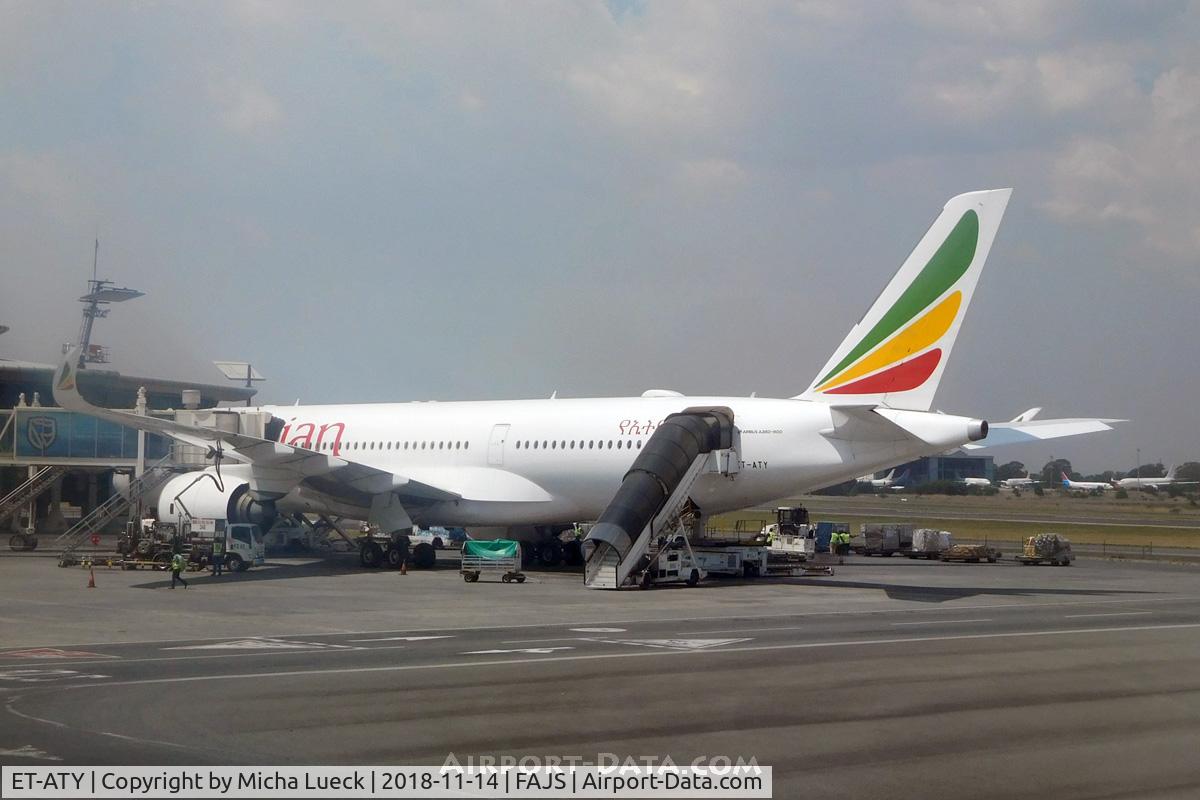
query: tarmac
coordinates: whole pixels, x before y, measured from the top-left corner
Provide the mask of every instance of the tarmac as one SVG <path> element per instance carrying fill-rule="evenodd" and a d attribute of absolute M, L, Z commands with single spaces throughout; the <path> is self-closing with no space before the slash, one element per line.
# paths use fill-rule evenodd
<path fill-rule="evenodd" d="M 526 584 L 464 583 L 448 559 L 426 572 L 362 571 L 349 555 L 323 559 L 279 559 L 247 573 L 216 578 L 192 574 L 190 588 L 171 590 L 165 573 L 96 570 L 97 589 L 86 589 L 87 570 L 58 568 L 50 558 L 0 558 L 0 765 L 215 764 L 258 765 L 373 764 L 435 765 L 508 755 L 595 761 L 610 757 L 751 760 L 774 767 L 775 797 L 1024 798 L 1196 797 L 1200 790 L 1200 584 L 1197 566 L 1081 559 L 1069 568 L 852 558 L 831 577 L 716 582 L 698 587 L 606 592 L 585 590 L 577 573 L 534 573 Z"/>

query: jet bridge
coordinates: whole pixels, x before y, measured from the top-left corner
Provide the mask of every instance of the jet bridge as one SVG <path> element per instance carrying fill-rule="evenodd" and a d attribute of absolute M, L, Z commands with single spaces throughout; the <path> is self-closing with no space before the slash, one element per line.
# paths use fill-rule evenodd
<path fill-rule="evenodd" d="M 704 474 L 735 475 L 738 469 L 733 412 L 728 407 L 693 408 L 668 416 L 652 435 L 625 476 L 619 489 L 584 541 L 585 567 L 585 585 L 591 588 L 619 588 L 645 564 L 644 557 L 656 539 L 676 526 L 697 480 Z"/>

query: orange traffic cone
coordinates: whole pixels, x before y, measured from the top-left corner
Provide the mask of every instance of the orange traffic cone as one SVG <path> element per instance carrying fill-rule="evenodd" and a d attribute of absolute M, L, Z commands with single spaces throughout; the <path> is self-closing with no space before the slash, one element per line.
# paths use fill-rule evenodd
<path fill-rule="evenodd" d="M 407 560 L 405 559 L 401 561 L 400 570 L 400 575 L 407 575 Z"/>
<path fill-rule="evenodd" d="M 96 588 L 94 573 L 94 567 L 89 567 L 89 580 L 87 586 L 87 588 L 93 589 Z"/>

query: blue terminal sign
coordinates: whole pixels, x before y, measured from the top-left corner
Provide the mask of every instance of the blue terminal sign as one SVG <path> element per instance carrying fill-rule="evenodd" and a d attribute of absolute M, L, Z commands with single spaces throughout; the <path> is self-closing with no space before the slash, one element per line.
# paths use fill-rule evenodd
<path fill-rule="evenodd" d="M 137 458 L 137 430 L 86 415 L 64 410 L 40 408 L 19 408 L 14 410 L 15 457 L 19 459 L 47 458 L 52 459 L 94 459 L 98 461 L 133 460 Z M 166 456 L 169 444 L 160 436 L 148 434 L 146 441 L 146 459 L 156 460 Z"/>

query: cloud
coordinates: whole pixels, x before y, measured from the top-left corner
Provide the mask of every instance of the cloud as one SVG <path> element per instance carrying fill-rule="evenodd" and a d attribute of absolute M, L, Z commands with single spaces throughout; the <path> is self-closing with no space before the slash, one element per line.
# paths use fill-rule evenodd
<path fill-rule="evenodd" d="M 46 152 L 13 150 L 6 153 L 0 153 L 0 207 L 6 206 L 12 210 L 35 210 L 40 214 L 50 218 L 68 219 L 92 213 L 94 210 L 82 185 L 86 182 L 79 171 L 72 168 L 63 157 Z"/>
<path fill-rule="evenodd" d="M 226 77 L 210 79 L 208 86 L 208 97 L 217 110 L 218 117 L 226 129 L 237 134 L 254 137 L 266 135 L 277 129 L 283 119 L 283 110 L 280 101 L 261 86 L 253 82 Z"/>
<path fill-rule="evenodd" d="M 1200 162 L 1194 155 L 1200 151 L 1200 70 L 1179 67 L 1158 75 L 1149 94 L 1150 113 L 1138 124 L 1106 135 L 1083 136 L 1069 143 L 1053 160 L 1052 195 L 1042 206 L 1061 219 L 1095 224 L 1113 221 L 1130 223 L 1140 231 L 1144 243 L 1159 251 L 1194 263 L 1200 247 L 1200 219 L 1194 210 L 1200 207 Z M 1192 271 L 1191 280 L 1200 280 Z"/>
<path fill-rule="evenodd" d="M 1014 185 L 1017 191 L 945 390 L 945 407 L 1014 413 L 1036 401 L 1069 413 L 1127 414 L 1145 400 L 1139 332 L 1165 336 L 1146 316 L 1173 320 L 1171 335 L 1185 341 L 1200 335 L 1187 298 L 1197 272 L 1198 5 L 1179 3 L 1010 2 L 564 3 L 233 3 L 211 6 L 14 4 L 0 30 L 0 205 L 8 258 L 44 305 L 7 311 L 5 347 L 37 333 L 52 306 L 71 312 L 97 233 L 112 277 L 147 289 L 149 299 L 106 320 L 102 339 L 137 367 L 155 313 L 199 354 L 238 353 L 269 370 L 269 396 L 337 400 L 637 392 L 651 385 L 792 395 L 801 390 L 947 197 L 970 188 Z M 1176 446 L 1178 420 L 1130 433 Z M 1164 384 L 1183 399 L 1200 389 L 1163 366 Z M 995 363 L 1026 370 L 1038 397 L 1021 380 L 996 381 Z M 1093 375 L 1095 347 L 1129 356 Z M 1050 348 L 1037 347 L 1048 327 L 1072 333 Z M 153 343 L 168 364 L 178 348 L 161 338 Z"/>

